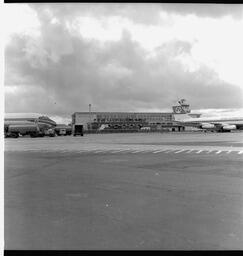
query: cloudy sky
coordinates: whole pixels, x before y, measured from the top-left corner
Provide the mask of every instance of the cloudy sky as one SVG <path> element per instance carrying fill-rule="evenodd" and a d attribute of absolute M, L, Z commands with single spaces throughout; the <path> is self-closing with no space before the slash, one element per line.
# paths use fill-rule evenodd
<path fill-rule="evenodd" d="M 187 99 L 193 109 L 208 113 L 217 109 L 217 113 L 234 111 L 239 113 L 243 108 L 243 5 L 161 4 L 108 4 L 89 4 L 79 3 L 57 4 L 4 4 L 5 32 L 5 63 L 4 74 L 5 112 L 31 112 L 44 113 L 57 118 L 69 118 L 74 111 L 88 111 L 88 104 L 92 103 L 92 111 L 171 111 L 171 105 L 181 98 Z"/>

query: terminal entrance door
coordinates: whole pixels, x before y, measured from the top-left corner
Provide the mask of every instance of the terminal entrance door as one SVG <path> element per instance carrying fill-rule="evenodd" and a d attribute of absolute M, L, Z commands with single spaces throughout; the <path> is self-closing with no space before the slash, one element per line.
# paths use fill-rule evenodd
<path fill-rule="evenodd" d="M 79 135 L 83 136 L 83 125 L 75 125 L 74 128 L 74 135 L 73 133 L 74 136 Z"/>

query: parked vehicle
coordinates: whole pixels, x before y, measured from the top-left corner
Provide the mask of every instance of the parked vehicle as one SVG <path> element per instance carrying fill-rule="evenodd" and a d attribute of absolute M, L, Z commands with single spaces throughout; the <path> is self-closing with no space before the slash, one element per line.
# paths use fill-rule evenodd
<path fill-rule="evenodd" d="M 6 138 L 9 137 L 16 138 L 20 136 L 18 135 L 26 136 L 24 135 L 28 135 L 31 137 L 41 137 L 45 136 L 46 131 L 51 128 L 56 126 L 56 122 L 55 122 L 48 117 L 40 114 L 34 113 L 6 113 L 4 119 L 4 133 Z"/>
<path fill-rule="evenodd" d="M 45 132 L 45 136 L 54 137 L 56 136 L 55 130 L 51 128 L 51 129 L 46 130 Z"/>
<path fill-rule="evenodd" d="M 72 133 L 72 129 L 70 125 L 62 124 L 57 124 L 55 128 L 55 131 L 58 136 L 62 136 L 71 135 Z"/>

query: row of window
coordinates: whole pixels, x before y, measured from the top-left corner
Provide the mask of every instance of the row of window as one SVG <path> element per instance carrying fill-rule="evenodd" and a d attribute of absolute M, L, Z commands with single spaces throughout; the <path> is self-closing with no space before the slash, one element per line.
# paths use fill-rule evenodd
<path fill-rule="evenodd" d="M 125 127 L 128 126 L 147 126 L 160 125 L 164 126 L 163 125 L 167 126 L 168 125 L 173 125 L 173 123 L 171 122 L 155 122 L 151 123 L 147 122 L 132 122 L 128 123 L 120 122 L 102 122 L 100 123 L 96 122 L 92 122 L 92 126 L 97 127 L 101 126 L 103 124 L 107 124 L 109 126 L 115 126 L 113 125 L 117 126 L 117 125 Z"/>
<path fill-rule="evenodd" d="M 133 118 L 135 119 L 129 118 L 99 118 L 92 120 L 95 122 L 157 122 L 170 121 L 173 119 L 170 117 L 152 117 L 148 118 L 143 118 L 145 119 L 137 118 Z"/>
<path fill-rule="evenodd" d="M 101 122 L 145 122 L 145 120 L 139 119 L 134 119 L 128 118 L 124 119 L 120 118 L 102 118 L 100 119 L 94 119 L 94 121 Z"/>
<path fill-rule="evenodd" d="M 132 115 L 126 114 L 110 114 L 112 115 L 97 114 L 95 119 L 91 120 L 94 122 L 100 122 L 98 123 L 105 122 L 151 122 L 149 123 L 154 122 L 152 123 L 161 122 L 172 121 L 173 119 L 173 115 L 169 114 L 165 114 L 161 115 L 162 114 L 156 114 L 150 113 L 152 114 L 130 114 Z M 72 118 L 72 123 L 75 123 L 76 119 L 76 115 L 73 115 Z M 87 114 L 84 116 L 88 116 L 88 112 Z M 80 119 L 82 119 L 81 116 Z"/>
<path fill-rule="evenodd" d="M 171 127 L 172 125 L 172 123 L 160 124 L 155 123 L 147 124 L 128 124 L 116 124 L 112 123 L 114 124 L 107 124 L 107 126 L 103 129 L 119 129 L 123 130 L 134 129 L 141 129 L 143 127 L 149 127 L 153 129 L 162 129 L 164 127 Z M 93 130 L 97 130 L 102 126 L 97 123 L 92 123 L 89 129 L 91 128 Z"/>
<path fill-rule="evenodd" d="M 159 115 L 147 114 L 138 114 L 136 115 L 97 115 L 97 119 L 160 119 L 167 118 L 165 119 L 170 118 L 171 120 L 172 116 L 171 114 L 160 115 L 162 114 Z"/>

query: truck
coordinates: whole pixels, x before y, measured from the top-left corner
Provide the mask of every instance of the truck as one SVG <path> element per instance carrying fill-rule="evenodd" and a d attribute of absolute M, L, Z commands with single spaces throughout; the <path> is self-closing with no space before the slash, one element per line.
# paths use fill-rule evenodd
<path fill-rule="evenodd" d="M 18 138 L 20 134 L 24 136 L 25 135 L 30 135 L 30 137 L 43 137 L 45 134 L 41 131 L 40 130 L 38 125 L 36 124 L 30 124 L 26 125 L 18 124 L 13 124 L 6 127 L 5 128 L 5 135 L 6 139 L 8 137 Z"/>

